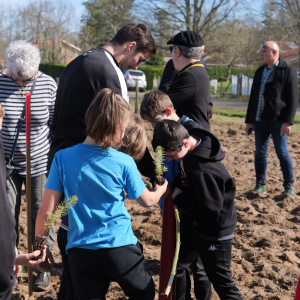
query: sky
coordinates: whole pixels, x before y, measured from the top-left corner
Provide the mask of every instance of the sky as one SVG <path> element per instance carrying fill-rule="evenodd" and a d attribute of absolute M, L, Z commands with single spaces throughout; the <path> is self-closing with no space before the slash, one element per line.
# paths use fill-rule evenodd
<path fill-rule="evenodd" d="M 81 4 L 85 1 L 83 0 L 62 0 L 66 2 L 68 1 L 73 5 L 79 18 L 80 18 L 84 11 L 84 6 Z M 31 1 L 29 0 L 0 0 L 0 7 L 3 5 L 8 6 L 8 5 L 13 8 L 15 4 L 16 5 L 18 6 L 27 4 Z M 36 0 L 30 0 L 33 2 L 39 2 Z M 53 2 L 55 2 L 55 0 L 50 1 Z"/>

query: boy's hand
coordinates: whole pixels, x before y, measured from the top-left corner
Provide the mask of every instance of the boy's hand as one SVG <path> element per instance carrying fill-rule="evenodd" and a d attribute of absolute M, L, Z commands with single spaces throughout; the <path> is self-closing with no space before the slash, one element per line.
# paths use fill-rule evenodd
<path fill-rule="evenodd" d="M 161 196 L 164 195 L 165 191 L 166 192 L 168 186 L 168 182 L 165 178 L 165 180 L 164 184 L 160 186 L 161 185 L 155 184 L 154 189 L 154 191 L 159 193 Z"/>
<path fill-rule="evenodd" d="M 174 192 L 172 194 L 172 198 L 174 201 L 174 198 L 179 194 L 184 192 L 180 189 L 178 188 L 175 188 Z"/>

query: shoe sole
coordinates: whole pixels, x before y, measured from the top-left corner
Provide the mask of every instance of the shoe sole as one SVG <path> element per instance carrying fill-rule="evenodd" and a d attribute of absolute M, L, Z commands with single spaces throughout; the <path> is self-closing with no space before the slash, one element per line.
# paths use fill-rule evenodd
<path fill-rule="evenodd" d="M 262 195 L 263 195 L 267 194 L 266 190 L 265 192 L 262 192 L 260 193 L 252 191 L 252 194 L 257 196 Z"/>
<path fill-rule="evenodd" d="M 50 284 L 49 286 L 45 288 L 43 287 L 44 288 L 34 286 L 34 288 L 33 286 L 34 291 L 46 291 L 50 288 Z"/>
<path fill-rule="evenodd" d="M 294 200 L 295 196 L 290 194 L 285 194 L 284 193 L 283 198 L 293 198 Z"/>

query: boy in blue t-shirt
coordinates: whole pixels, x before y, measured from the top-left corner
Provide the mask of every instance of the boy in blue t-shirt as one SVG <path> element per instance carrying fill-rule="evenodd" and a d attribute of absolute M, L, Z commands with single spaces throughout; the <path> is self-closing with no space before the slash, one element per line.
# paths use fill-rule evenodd
<path fill-rule="evenodd" d="M 153 281 L 147 267 L 142 251 L 142 246 L 134 235 L 131 226 L 131 218 L 124 205 L 125 197 L 124 190 L 130 199 L 134 199 L 145 207 L 155 205 L 166 189 L 167 182 L 162 186 L 156 186 L 152 192 L 148 191 L 140 176 L 135 163 L 131 157 L 114 149 L 120 146 L 131 116 L 128 105 L 123 98 L 109 89 L 103 89 L 98 93 L 87 111 L 85 120 L 87 137 L 83 143 L 57 152 L 52 164 L 42 203 L 36 220 L 36 234 L 40 234 L 44 231 L 43 225 L 49 213 L 55 209 L 63 193 L 66 199 L 73 195 L 78 196 L 78 203 L 68 212 L 68 242 L 66 248 L 68 255 L 68 262 L 76 295 L 79 300 L 94 299 L 104 299 L 111 280 L 118 283 L 129 298 L 154 299 L 155 293 Z"/>

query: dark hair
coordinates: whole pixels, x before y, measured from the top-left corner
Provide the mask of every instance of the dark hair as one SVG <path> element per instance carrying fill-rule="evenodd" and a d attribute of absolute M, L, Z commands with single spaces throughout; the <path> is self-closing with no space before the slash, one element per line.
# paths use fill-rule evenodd
<path fill-rule="evenodd" d="M 162 114 L 168 107 L 172 109 L 175 112 L 173 104 L 168 95 L 167 95 L 161 91 L 156 90 L 158 91 L 151 91 L 145 94 L 143 98 L 143 100 L 140 107 L 140 114 L 143 119 L 145 115 L 153 118 L 160 114 Z"/>
<path fill-rule="evenodd" d="M 140 52 L 145 53 L 155 54 L 157 48 L 154 40 L 150 32 L 145 25 L 136 23 L 134 24 L 130 24 L 126 25 L 119 30 L 114 37 L 110 42 L 113 44 L 118 45 L 122 45 L 128 42 L 136 42 L 136 48 L 135 52 L 138 53 Z"/>
<path fill-rule="evenodd" d="M 112 147 L 116 148 L 122 143 L 122 139 L 118 133 L 121 132 L 117 129 L 122 129 L 126 123 L 130 118 L 130 111 L 128 103 L 120 96 L 115 94 L 111 89 L 105 88 L 98 92 L 92 102 L 87 111 L 85 116 L 86 130 L 86 134 L 96 141 L 98 143 L 100 143 L 102 148 L 105 149 Z"/>
<path fill-rule="evenodd" d="M 119 150 L 120 151 L 126 154 L 131 156 L 135 161 L 137 161 L 141 160 L 146 150 L 147 140 L 146 132 L 144 127 L 140 119 L 134 115 L 132 114 L 131 118 L 130 123 L 127 128 L 123 139 L 123 144 Z"/>
<path fill-rule="evenodd" d="M 167 151 L 181 150 L 182 149 L 182 145 L 184 140 L 189 138 L 189 136 L 188 132 L 184 127 L 184 126 L 177 122 L 172 120 L 168 120 L 166 119 L 157 123 L 154 129 L 154 133 L 152 142 L 153 148 L 155 150 L 157 146 L 161 146 Z"/>

